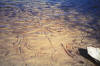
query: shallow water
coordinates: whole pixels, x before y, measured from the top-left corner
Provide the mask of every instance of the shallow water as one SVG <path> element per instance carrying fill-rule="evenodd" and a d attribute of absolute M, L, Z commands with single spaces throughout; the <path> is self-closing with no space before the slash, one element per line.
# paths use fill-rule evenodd
<path fill-rule="evenodd" d="M 15 29 L 17 30 L 22 29 L 21 31 L 25 29 L 26 28 L 22 28 L 22 27 L 27 25 L 34 26 L 35 21 L 36 22 L 40 22 L 40 20 L 44 19 L 48 20 L 47 19 L 55 20 L 57 19 L 61 19 L 65 22 L 63 23 L 70 22 L 75 22 L 75 25 L 71 27 L 74 27 L 76 25 L 80 25 L 80 23 L 84 22 L 85 19 L 86 21 L 87 20 L 86 24 L 87 23 L 90 25 L 88 26 L 84 24 L 84 26 L 89 27 L 87 28 L 97 29 L 98 29 L 98 27 L 96 28 L 97 27 L 93 28 L 98 25 L 96 24 L 99 20 L 100 16 L 99 13 L 100 15 L 100 6 L 99 2 L 100 2 L 99 0 L 76 0 L 78 1 L 72 0 L 54 0 L 56 1 L 52 0 L 20 0 L 22 1 L 18 0 L 1 0 L 0 3 L 0 30 L 1 28 L 0 32 L 5 32 L 9 30 L 11 31 L 15 31 L 16 33 Z M 20 24 L 21 22 L 25 22 L 24 24 Z M 29 23 L 29 22 L 33 22 L 34 23 Z M 79 24 L 77 24 L 78 21 Z M 83 19 L 83 21 L 81 20 L 82 19 Z M 81 27 L 83 27 L 82 25 Z M 27 30 L 29 30 L 28 28 Z"/>
<path fill-rule="evenodd" d="M 85 47 L 91 44 L 95 44 L 96 43 L 98 44 L 100 36 L 98 30 L 99 32 L 100 26 L 100 3 L 99 5 L 100 1 L 98 0 L 65 0 L 0 0 L 0 60 L 1 58 L 0 62 L 1 66 L 24 66 L 28 66 L 27 64 L 31 64 L 29 66 L 33 66 L 35 63 L 35 66 L 50 66 L 61 66 L 62 63 L 64 65 L 62 66 L 66 66 L 66 62 L 67 64 L 69 61 L 69 65 L 73 66 L 73 61 L 75 65 L 75 63 L 73 60 L 71 64 L 67 56 L 67 60 L 64 58 L 66 57 L 61 48 L 60 49 L 60 44 L 62 43 L 69 44 L 73 41 L 75 41 L 80 42 L 82 38 L 81 36 L 81 32 L 83 33 L 82 36 L 84 35 L 86 36 L 84 37 L 89 37 L 84 39 L 83 43 Z M 51 57 L 54 52 L 55 55 L 55 57 L 52 61 Z M 79 46 L 79 43 L 76 43 L 77 46 Z M 19 63 L 20 60 L 23 63 Z M 46 65 L 45 61 L 46 63 L 47 61 L 47 65 Z M 66 60 L 67 62 L 64 61 Z M 18 64 L 20 65 L 15 65 Z"/>

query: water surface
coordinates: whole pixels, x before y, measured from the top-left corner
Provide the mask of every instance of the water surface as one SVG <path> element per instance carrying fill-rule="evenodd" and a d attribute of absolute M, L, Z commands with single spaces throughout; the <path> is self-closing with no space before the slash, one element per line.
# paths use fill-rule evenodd
<path fill-rule="evenodd" d="M 72 55 L 76 57 L 72 58 L 75 60 L 77 57 L 77 61 L 74 61 L 70 57 L 65 55 L 61 46 L 62 42 L 65 46 L 66 44 L 70 45 L 68 47 L 76 45 L 77 46 L 76 49 L 77 49 L 80 48 L 85 48 L 90 45 L 97 46 L 99 45 L 100 34 L 99 29 L 100 31 L 100 3 L 99 5 L 100 1 L 98 0 L 0 0 L 0 65 L 3 66 L 43 66 L 65 66 L 69 64 L 69 66 L 73 66 L 73 64 L 77 66 L 83 66 L 82 63 L 85 64 L 87 64 L 86 59 L 81 59 L 82 61 L 80 62 L 83 62 L 79 64 L 80 58 L 80 56 Z M 70 50 L 73 52 L 75 50 L 74 48 L 74 50 Z M 87 63 L 90 64 L 91 64 L 91 62 Z M 85 40 L 84 38 L 85 36 Z"/>

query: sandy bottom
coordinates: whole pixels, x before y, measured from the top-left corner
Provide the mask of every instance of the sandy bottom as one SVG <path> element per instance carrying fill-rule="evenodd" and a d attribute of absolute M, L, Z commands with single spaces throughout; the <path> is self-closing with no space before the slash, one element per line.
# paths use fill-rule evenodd
<path fill-rule="evenodd" d="M 0 66 L 95 66 L 94 63 L 89 60 L 81 55 L 79 49 L 86 49 L 87 46 L 96 46 L 98 45 L 96 39 L 91 38 L 87 37 L 91 34 L 84 31 L 78 30 L 80 29 L 84 29 L 90 31 L 88 32 L 93 32 L 93 30 L 91 28 L 83 27 L 83 25 L 87 25 L 87 22 L 91 22 L 92 19 L 91 16 L 81 14 L 74 10 L 73 9 L 68 11 L 68 15 L 67 13 L 66 16 L 60 15 L 56 16 L 53 14 L 64 14 L 64 12 L 59 9 L 58 9 L 53 6 L 51 6 L 51 9 L 42 9 L 45 11 L 42 11 L 42 15 L 41 16 L 41 12 L 36 15 L 38 16 L 35 16 L 26 11 L 27 12 L 22 12 L 17 14 L 16 17 L 13 17 L 9 19 L 7 16 L 3 16 L 2 12 L 1 14 L 0 21 Z M 36 9 L 36 11 L 41 11 L 37 9 Z M 52 16 L 47 16 L 49 14 Z M 20 17 L 18 16 L 21 15 Z M 8 19 L 5 19 L 6 18 Z"/>

